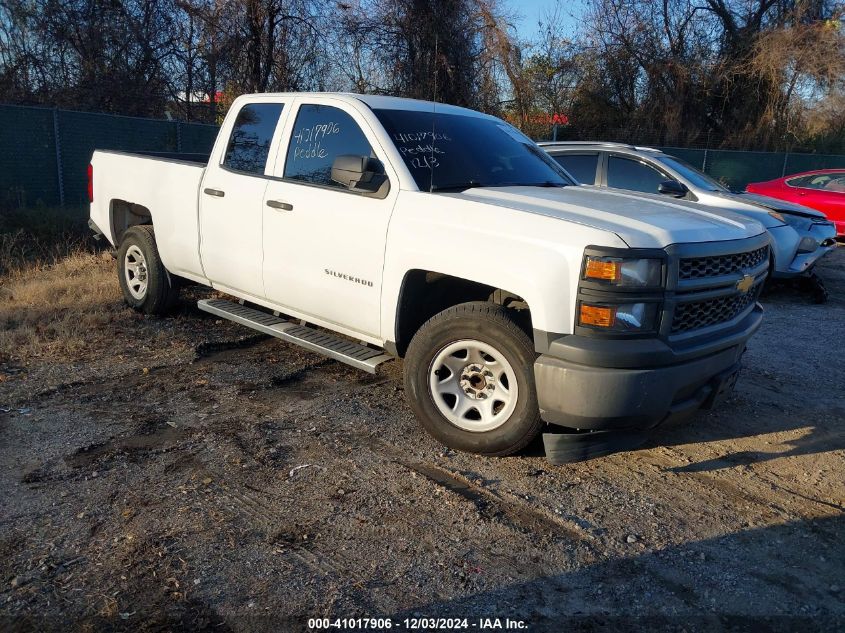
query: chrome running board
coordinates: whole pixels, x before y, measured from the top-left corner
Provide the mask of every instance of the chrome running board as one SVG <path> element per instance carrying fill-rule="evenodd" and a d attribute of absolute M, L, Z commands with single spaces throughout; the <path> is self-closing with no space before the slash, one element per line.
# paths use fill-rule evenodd
<path fill-rule="evenodd" d="M 219 299 L 198 300 L 197 305 L 199 309 L 312 351 L 334 359 L 370 373 L 375 373 L 378 366 L 395 358 L 381 350 L 371 348 L 361 344 L 340 338 L 329 332 L 293 323 L 278 316 L 230 301 Z"/>

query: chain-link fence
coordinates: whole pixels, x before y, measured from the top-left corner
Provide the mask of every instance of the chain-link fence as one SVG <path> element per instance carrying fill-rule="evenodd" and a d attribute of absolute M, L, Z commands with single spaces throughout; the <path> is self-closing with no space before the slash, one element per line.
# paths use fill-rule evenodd
<path fill-rule="evenodd" d="M 788 175 L 817 169 L 836 168 L 845 168 L 845 155 L 815 154 L 696 149 L 672 147 L 656 148 L 682 159 L 733 189 L 741 190 L 749 183 L 771 180 Z"/>
<path fill-rule="evenodd" d="M 76 207 L 86 204 L 86 167 L 95 148 L 131 151 L 149 151 L 207 153 L 212 147 L 218 127 L 211 125 L 61 110 L 47 108 L 0 105 L 0 204 L 7 207 L 24 208 L 42 205 Z M 762 181 L 808 170 L 824 168 L 845 168 L 845 155 L 746 151 L 658 146 L 659 149 L 683 159 L 733 188 L 741 189 L 750 182 Z"/>
<path fill-rule="evenodd" d="M 17 209 L 42 205 L 75 207 L 87 203 L 86 170 L 94 149 L 203 153 L 210 151 L 216 137 L 217 126 L 209 125 L 32 107 L 0 105 L 0 203 Z"/>

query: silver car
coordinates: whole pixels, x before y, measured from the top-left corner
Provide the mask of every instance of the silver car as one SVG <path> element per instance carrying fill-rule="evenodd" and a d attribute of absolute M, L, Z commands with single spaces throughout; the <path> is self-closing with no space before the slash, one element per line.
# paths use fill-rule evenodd
<path fill-rule="evenodd" d="M 835 248 L 836 228 L 823 213 L 800 205 L 756 194 L 733 192 L 712 178 L 683 161 L 656 149 L 613 143 L 585 142 L 538 143 L 581 184 L 672 196 L 708 206 L 741 214 L 759 221 L 766 227 L 772 239 L 773 264 L 770 268 L 772 277 L 789 278 L 812 274 L 812 267 L 823 256 Z M 825 297 L 823 286 L 817 289 Z"/>

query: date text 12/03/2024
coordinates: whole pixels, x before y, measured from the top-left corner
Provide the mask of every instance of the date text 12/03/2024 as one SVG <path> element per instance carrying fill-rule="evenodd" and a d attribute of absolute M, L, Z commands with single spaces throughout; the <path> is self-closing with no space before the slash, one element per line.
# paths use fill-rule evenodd
<path fill-rule="evenodd" d="M 381 630 L 398 629 L 428 631 L 455 630 L 528 630 L 528 625 L 524 620 L 505 618 L 488 617 L 478 618 L 436 618 L 416 617 L 397 620 L 389 618 L 309 618 L 307 625 L 309 630 L 329 630 L 333 629 L 350 630 Z"/>

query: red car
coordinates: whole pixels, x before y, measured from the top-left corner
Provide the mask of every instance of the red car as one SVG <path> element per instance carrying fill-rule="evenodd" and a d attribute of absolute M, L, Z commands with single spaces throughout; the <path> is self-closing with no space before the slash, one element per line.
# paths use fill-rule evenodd
<path fill-rule="evenodd" d="M 796 174 L 769 181 L 747 184 L 747 191 L 800 204 L 821 211 L 835 224 L 839 236 L 845 235 L 845 169 L 824 169 Z"/>

